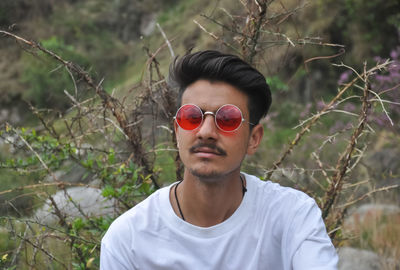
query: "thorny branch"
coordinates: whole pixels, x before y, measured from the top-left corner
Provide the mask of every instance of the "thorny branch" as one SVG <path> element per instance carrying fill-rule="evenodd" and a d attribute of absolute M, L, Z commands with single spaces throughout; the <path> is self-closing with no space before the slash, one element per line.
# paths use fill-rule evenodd
<path fill-rule="evenodd" d="M 102 100 L 105 108 L 109 109 L 117 120 L 122 129 L 129 138 L 129 141 L 133 149 L 132 150 L 135 154 L 135 160 L 138 165 L 142 167 L 146 175 L 152 175 L 153 169 L 147 159 L 145 153 L 146 152 L 141 143 L 140 133 L 133 127 L 129 125 L 128 117 L 125 112 L 125 109 L 119 101 L 119 100 L 108 94 L 104 89 L 101 82 L 97 84 L 89 74 L 78 65 L 65 60 L 53 52 L 48 50 L 39 44 L 33 41 L 30 41 L 11 33 L 0 29 L 0 33 L 13 38 L 20 42 L 33 48 L 41 51 L 50 56 L 63 65 L 69 70 L 72 71 L 84 80 L 96 93 Z M 155 187 L 159 189 L 159 185 L 153 176 L 151 179 Z"/>
<path fill-rule="evenodd" d="M 257 51 L 258 41 L 260 37 L 261 32 L 260 31 L 263 25 L 266 20 L 267 8 L 267 1 L 265 0 L 256 1 L 256 2 L 259 8 L 258 13 L 255 17 L 254 17 L 249 20 L 254 20 L 254 22 L 247 25 L 251 27 L 250 32 L 251 39 L 250 45 L 250 49 L 243 50 L 243 46 L 242 45 L 243 55 L 244 55 L 246 60 L 251 64 L 253 64 L 255 55 L 257 54 Z M 246 42 L 246 46 L 248 43 L 250 42 Z"/>
<path fill-rule="evenodd" d="M 29 244 L 33 247 L 40 250 L 42 252 L 52 260 L 53 260 L 60 264 L 64 269 L 68 269 L 68 267 L 64 264 L 62 260 L 57 258 L 46 249 L 43 248 L 34 243 L 30 240 L 27 238 L 25 238 L 17 234 L 16 235 L 17 237 L 21 239 L 21 241 L 24 241 Z"/>
<path fill-rule="evenodd" d="M 308 61 L 324 58 L 332 58 L 344 53 L 344 45 L 323 42 L 317 37 L 312 38 L 308 37 L 304 38 L 291 38 L 279 31 L 271 31 L 270 28 L 278 28 L 281 23 L 288 20 L 294 14 L 295 14 L 305 7 L 307 3 L 301 3 L 294 8 L 288 9 L 281 3 L 281 11 L 275 14 L 269 15 L 269 7 L 274 1 L 261 0 L 247 1 L 239 0 L 243 6 L 244 14 L 238 15 L 232 15 L 225 9 L 220 10 L 231 20 L 231 25 L 226 24 L 208 15 L 202 14 L 201 16 L 212 23 L 221 27 L 226 32 L 233 36 L 233 40 L 237 42 L 238 48 L 224 37 L 207 30 L 206 27 L 196 20 L 192 20 L 199 26 L 199 28 L 217 41 L 241 55 L 249 63 L 254 64 L 255 56 L 260 53 L 263 54 L 265 49 L 278 45 L 283 45 L 287 44 L 291 46 L 310 44 L 313 45 L 337 47 L 341 48 L 339 53 L 334 56 L 320 57 L 309 59 Z M 282 37 L 278 40 L 271 38 L 271 36 Z"/>
<path fill-rule="evenodd" d="M 323 198 L 322 213 L 322 217 L 325 219 L 328 215 L 332 206 L 336 199 L 342 187 L 344 177 L 347 171 L 358 139 L 362 134 L 367 121 L 368 111 L 371 106 L 371 103 L 369 99 L 370 85 L 368 81 L 369 75 L 366 70 L 366 63 L 364 67 L 363 80 L 365 84 L 363 93 L 362 104 L 362 108 L 360 114 L 359 123 L 352 136 L 345 152 L 339 159 L 336 166 L 336 172 L 332 178 L 331 184 L 327 191 L 326 190 L 325 197 Z"/>
<path fill-rule="evenodd" d="M 87 187 L 98 188 L 100 187 L 90 186 L 86 184 L 78 183 L 72 183 L 60 181 L 57 182 L 47 183 L 42 183 L 30 185 L 23 186 L 12 189 L 11 189 L 0 191 L 0 195 L 10 193 L 27 189 L 33 189 L 46 187 L 55 186 L 59 188 L 63 188 L 66 186 L 76 186 Z"/>
<path fill-rule="evenodd" d="M 310 132 L 310 128 L 319 120 L 321 116 L 331 109 L 336 102 L 358 79 L 359 78 L 355 78 L 343 88 L 327 105 L 325 105 L 323 109 L 311 118 L 311 119 L 306 125 L 302 127 L 302 130 L 298 133 L 296 135 L 295 139 L 292 141 L 284 152 L 282 156 L 273 164 L 273 168 L 270 169 L 265 176 L 267 179 L 270 178 L 274 170 L 278 168 L 286 158 L 293 150 L 294 148 L 299 142 L 306 133 Z"/>
<path fill-rule="evenodd" d="M 340 98 L 362 77 L 358 76 L 344 86 L 339 92 L 329 103 L 324 106 L 324 108 L 312 117 L 310 118 L 308 122 L 304 122 L 304 126 L 302 127 L 301 131 L 297 133 L 295 137 L 284 152 L 276 162 L 274 162 L 273 166 L 274 167 L 267 171 L 265 176 L 267 179 L 270 178 L 274 170 L 278 168 L 293 150 L 296 145 L 298 144 L 305 134 L 310 132 L 311 129 L 320 118 L 325 114 L 333 109 L 340 100 Z M 390 62 L 384 62 L 386 63 L 376 65 L 376 66 L 366 71 L 365 72 L 362 80 L 369 77 L 377 71 L 382 69 L 386 67 Z"/>

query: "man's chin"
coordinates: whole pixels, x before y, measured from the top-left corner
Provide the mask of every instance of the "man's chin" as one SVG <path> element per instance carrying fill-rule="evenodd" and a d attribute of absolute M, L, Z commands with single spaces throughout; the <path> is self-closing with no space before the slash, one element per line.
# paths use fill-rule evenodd
<path fill-rule="evenodd" d="M 219 172 L 215 171 L 203 170 L 195 169 L 191 169 L 190 172 L 193 176 L 197 177 L 199 180 L 207 182 L 215 182 L 215 181 L 223 176 L 223 174 Z"/>

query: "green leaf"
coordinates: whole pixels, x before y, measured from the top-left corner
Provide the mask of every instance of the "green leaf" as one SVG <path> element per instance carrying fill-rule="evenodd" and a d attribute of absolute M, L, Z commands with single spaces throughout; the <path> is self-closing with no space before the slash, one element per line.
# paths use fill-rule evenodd
<path fill-rule="evenodd" d="M 113 165 L 115 160 L 115 156 L 114 152 L 112 152 L 108 154 L 108 162 L 111 166 L 112 163 Z"/>
<path fill-rule="evenodd" d="M 105 197 L 114 197 L 116 193 L 115 189 L 111 186 L 107 185 L 102 191 L 102 196 Z"/>
<path fill-rule="evenodd" d="M 90 173 L 90 172 L 87 171 L 87 173 L 86 171 L 82 178 L 82 180 L 86 179 Z"/>
<path fill-rule="evenodd" d="M 85 225 L 84 220 L 83 222 L 82 218 L 76 218 L 73 223 L 72 226 L 76 231 L 78 231 L 82 229 Z"/>

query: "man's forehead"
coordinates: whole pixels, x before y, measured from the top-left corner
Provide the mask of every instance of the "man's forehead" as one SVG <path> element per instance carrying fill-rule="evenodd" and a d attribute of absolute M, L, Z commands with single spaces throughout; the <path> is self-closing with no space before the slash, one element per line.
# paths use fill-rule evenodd
<path fill-rule="evenodd" d="M 205 80 L 198 80 L 190 85 L 186 88 L 182 95 L 182 102 L 186 99 L 207 100 L 209 101 L 227 99 L 238 99 L 238 100 L 242 99 L 247 100 L 247 95 L 234 86 L 230 84 L 223 82 L 218 81 L 214 82 L 209 81 Z"/>
<path fill-rule="evenodd" d="M 242 112 L 246 117 L 248 114 L 248 98 L 244 93 L 229 85 L 215 84 L 201 84 L 192 85 L 186 89 L 182 96 L 181 105 L 188 104 L 194 104 L 201 108 L 201 110 L 206 111 L 216 112 L 220 107 L 227 104 L 231 104 L 237 106 Z"/>

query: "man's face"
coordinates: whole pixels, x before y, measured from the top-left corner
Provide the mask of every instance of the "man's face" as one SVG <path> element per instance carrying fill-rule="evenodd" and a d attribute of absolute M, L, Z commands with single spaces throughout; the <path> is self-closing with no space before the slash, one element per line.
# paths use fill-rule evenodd
<path fill-rule="evenodd" d="M 200 127 L 194 130 L 185 130 L 181 128 L 175 123 L 175 131 L 181 159 L 185 167 L 185 173 L 189 173 L 197 177 L 207 179 L 211 181 L 218 178 L 240 170 L 240 166 L 246 154 L 253 154 L 255 151 L 262 136 L 262 127 L 258 125 L 250 133 L 249 122 L 248 97 L 236 88 L 224 82 L 212 82 L 205 80 L 198 80 L 187 87 L 182 97 L 181 104 L 194 104 L 201 108 L 203 112 L 208 111 L 215 113 L 220 107 L 226 104 L 232 104 L 238 107 L 241 111 L 245 120 L 237 130 L 232 132 L 225 132 L 220 130 L 216 125 L 213 115 L 205 115 L 203 122 Z M 252 134 L 256 131 L 256 135 Z"/>

